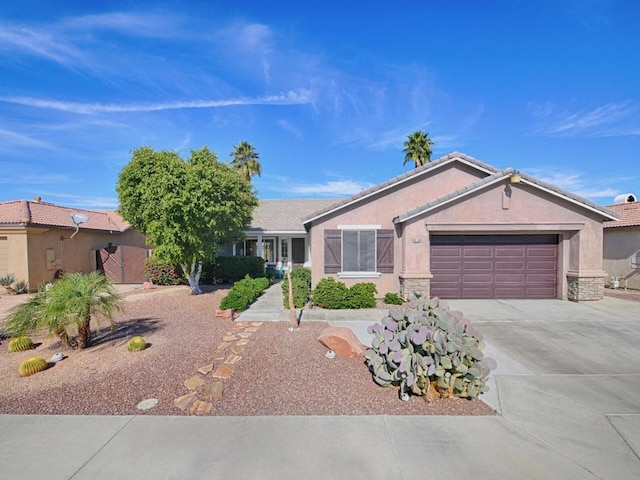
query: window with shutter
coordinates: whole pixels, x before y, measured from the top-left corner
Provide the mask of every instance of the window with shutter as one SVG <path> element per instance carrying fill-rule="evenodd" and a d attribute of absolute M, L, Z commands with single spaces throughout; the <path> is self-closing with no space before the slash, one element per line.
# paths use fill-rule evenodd
<path fill-rule="evenodd" d="M 342 236 L 340 230 L 324 230 L 324 273 L 328 274 L 337 273 L 341 270 L 341 246 Z"/>
<path fill-rule="evenodd" d="M 393 249 L 394 231 L 391 229 L 382 229 L 377 231 L 377 271 L 381 273 L 394 273 L 394 247 Z"/>
<path fill-rule="evenodd" d="M 368 274 L 393 273 L 394 269 L 394 251 L 393 247 L 394 231 L 390 229 L 359 229 L 355 226 L 350 226 L 335 230 L 324 230 L 324 273 L 330 274 L 335 273 L 346 274 Z"/>

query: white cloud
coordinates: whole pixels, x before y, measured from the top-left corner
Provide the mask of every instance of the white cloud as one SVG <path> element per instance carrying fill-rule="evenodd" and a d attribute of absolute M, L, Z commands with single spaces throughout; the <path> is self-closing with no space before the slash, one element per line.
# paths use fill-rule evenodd
<path fill-rule="evenodd" d="M 524 172 L 530 174 L 536 178 L 555 186 L 585 198 L 593 199 L 600 198 L 606 198 L 611 199 L 620 193 L 619 189 L 607 185 L 607 183 L 611 184 L 618 183 L 615 178 L 604 179 L 600 178 L 597 184 L 586 179 L 584 173 L 573 170 L 564 170 L 551 167 L 547 168 L 537 168 L 523 169 Z"/>
<path fill-rule="evenodd" d="M 334 197 L 349 196 L 359 192 L 371 186 L 370 184 L 349 180 L 336 180 L 323 183 L 302 183 L 291 181 L 289 178 L 289 181 L 280 185 L 272 186 L 271 190 L 285 192 L 289 196 L 320 197 Z"/>
<path fill-rule="evenodd" d="M 9 147 L 13 147 L 17 146 L 22 147 L 32 147 L 52 150 L 54 147 L 50 144 L 19 133 L 0 128 L 0 150 L 8 151 Z"/>
<path fill-rule="evenodd" d="M 290 122 L 286 120 L 277 120 L 277 124 L 284 130 L 292 134 L 299 139 L 303 137 L 302 130 L 298 127 L 294 125 Z"/>

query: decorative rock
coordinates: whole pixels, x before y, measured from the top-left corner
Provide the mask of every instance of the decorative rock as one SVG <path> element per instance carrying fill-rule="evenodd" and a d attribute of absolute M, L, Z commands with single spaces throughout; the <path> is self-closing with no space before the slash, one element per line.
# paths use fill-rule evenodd
<path fill-rule="evenodd" d="M 174 406 L 184 411 L 189 405 L 191 402 L 196 396 L 196 392 L 193 392 L 186 394 L 176 398 L 173 401 Z"/>
<path fill-rule="evenodd" d="M 224 350 L 232 344 L 231 342 L 223 342 L 218 346 L 218 350 Z"/>
<path fill-rule="evenodd" d="M 56 352 L 52 357 L 50 361 L 55 363 L 60 361 L 66 358 L 64 354 L 60 352 Z"/>
<path fill-rule="evenodd" d="M 238 336 L 239 337 L 243 339 L 251 338 L 252 334 L 251 332 L 242 332 L 244 333 L 239 333 Z"/>
<path fill-rule="evenodd" d="M 213 375 L 214 376 L 212 377 L 225 379 L 230 377 L 233 373 L 233 368 L 232 366 L 223 364 L 214 371 Z"/>
<path fill-rule="evenodd" d="M 142 401 L 138 403 L 137 408 L 137 409 L 142 410 L 147 410 L 152 408 L 156 406 L 158 402 L 158 399 L 154 398 L 150 398 Z"/>
<path fill-rule="evenodd" d="M 151 282 L 146 281 L 148 282 L 143 282 L 143 289 L 147 290 L 148 289 L 153 289 L 157 287 Z"/>
<path fill-rule="evenodd" d="M 184 382 L 184 385 L 188 388 L 192 390 L 204 384 L 205 382 L 200 376 L 196 375 L 192 376 L 194 377 L 191 377 Z"/>
<path fill-rule="evenodd" d="M 235 354 L 239 355 L 243 353 L 247 347 L 243 346 L 234 345 L 231 347 L 231 351 Z"/>
<path fill-rule="evenodd" d="M 225 342 L 232 342 L 236 340 L 238 340 L 237 339 L 236 335 L 228 335 L 222 338 L 224 339 L 221 339 Z"/>
<path fill-rule="evenodd" d="M 251 322 L 251 325 L 255 327 L 259 327 L 263 325 L 264 322 L 260 322 L 256 321 L 257 322 Z"/>
<path fill-rule="evenodd" d="M 210 364 L 202 366 L 197 369 L 198 373 L 203 374 L 201 375 L 206 375 L 212 371 L 215 364 L 211 363 Z"/>
<path fill-rule="evenodd" d="M 212 359 L 215 362 L 225 359 L 223 358 L 226 358 L 226 354 L 224 351 L 224 350 L 219 349 L 213 354 Z"/>
<path fill-rule="evenodd" d="M 215 315 L 216 317 L 221 318 L 228 319 L 232 319 L 233 317 L 233 310 L 231 309 L 228 309 L 224 310 L 216 310 Z"/>
<path fill-rule="evenodd" d="M 248 339 L 242 339 L 236 342 L 237 347 L 238 346 L 244 346 L 250 343 Z"/>
<path fill-rule="evenodd" d="M 224 389 L 222 381 L 215 381 L 210 383 L 206 384 L 201 394 L 202 398 L 221 398 L 223 395 L 223 391 Z"/>
<path fill-rule="evenodd" d="M 212 408 L 212 404 L 208 402 L 204 402 L 200 400 L 196 400 L 190 408 L 188 412 L 192 415 L 207 415 L 211 413 Z"/>
<path fill-rule="evenodd" d="M 255 333 L 256 332 L 259 330 L 259 327 L 253 326 L 252 327 L 248 327 L 244 330 L 247 332 Z"/>
<path fill-rule="evenodd" d="M 340 357 L 355 358 L 364 357 L 365 349 L 351 329 L 344 327 L 326 327 L 320 334 L 318 340 L 325 346 L 336 353 L 336 355 Z"/>
<path fill-rule="evenodd" d="M 242 357 L 238 355 L 232 355 L 226 359 L 224 363 L 228 365 L 232 365 L 238 362 Z"/>

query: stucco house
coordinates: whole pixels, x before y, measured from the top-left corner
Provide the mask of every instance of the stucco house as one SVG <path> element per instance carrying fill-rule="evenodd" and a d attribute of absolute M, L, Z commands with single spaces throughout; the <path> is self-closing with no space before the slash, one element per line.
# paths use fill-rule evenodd
<path fill-rule="evenodd" d="M 69 272 L 87 272 L 100 269 L 115 283 L 138 283 L 144 281 L 144 259 L 149 255 L 144 236 L 131 228 L 116 212 L 76 209 L 44 202 L 37 196 L 33 201 L 19 200 L 0 203 L 0 276 L 14 274 L 16 281 L 28 283 L 30 290 L 36 290 L 40 284 L 52 281 L 57 270 Z"/>
<path fill-rule="evenodd" d="M 607 207 L 621 217 L 618 221 L 608 221 L 604 223 L 603 254 L 605 271 L 609 274 L 608 284 L 615 284 L 614 279 L 618 279 L 618 287 L 625 288 L 640 289 L 640 204 L 634 194 L 625 194 L 615 198 L 616 203 Z"/>
<path fill-rule="evenodd" d="M 290 237 L 307 242 L 305 264 L 311 267 L 314 286 L 322 278 L 332 276 L 348 284 L 366 281 L 376 284 L 379 296 L 395 291 L 406 298 L 412 291 L 443 298 L 554 298 L 578 301 L 602 299 L 607 274 L 603 269 L 603 222 L 619 219 L 616 213 L 590 201 L 513 169 L 499 170 L 462 153 L 455 152 L 344 199 L 329 202 L 314 211 L 302 211 L 314 205 L 301 203 L 295 207 L 298 223 Z M 278 262 L 285 258 L 276 241 L 270 261 Z M 280 231 L 277 218 L 262 233 Z M 277 200 L 281 209 L 287 209 L 288 200 Z"/>

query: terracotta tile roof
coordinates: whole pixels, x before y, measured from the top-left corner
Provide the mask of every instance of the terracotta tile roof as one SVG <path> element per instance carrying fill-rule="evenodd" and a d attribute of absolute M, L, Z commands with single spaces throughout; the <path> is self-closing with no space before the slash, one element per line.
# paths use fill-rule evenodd
<path fill-rule="evenodd" d="M 339 201 L 338 199 L 267 199 L 259 201 L 259 205 L 254 214 L 248 233 L 267 232 L 306 232 L 303 223 L 303 218 L 311 212 L 324 208 Z"/>
<path fill-rule="evenodd" d="M 79 225 L 81 230 L 124 231 L 131 227 L 114 211 L 80 209 L 61 206 L 50 203 L 39 201 L 15 200 L 17 201 L 0 202 L 0 226 L 16 225 L 25 226 L 41 226 L 65 228 L 75 228 L 75 224 L 71 221 L 70 215 L 76 213 L 86 214 L 88 221 Z"/>
<path fill-rule="evenodd" d="M 628 203 L 615 204 L 607 207 L 609 209 L 615 212 L 620 216 L 620 220 L 617 221 L 605 222 L 603 226 L 605 228 L 614 228 L 623 227 L 640 226 L 640 202 L 630 202 Z"/>

